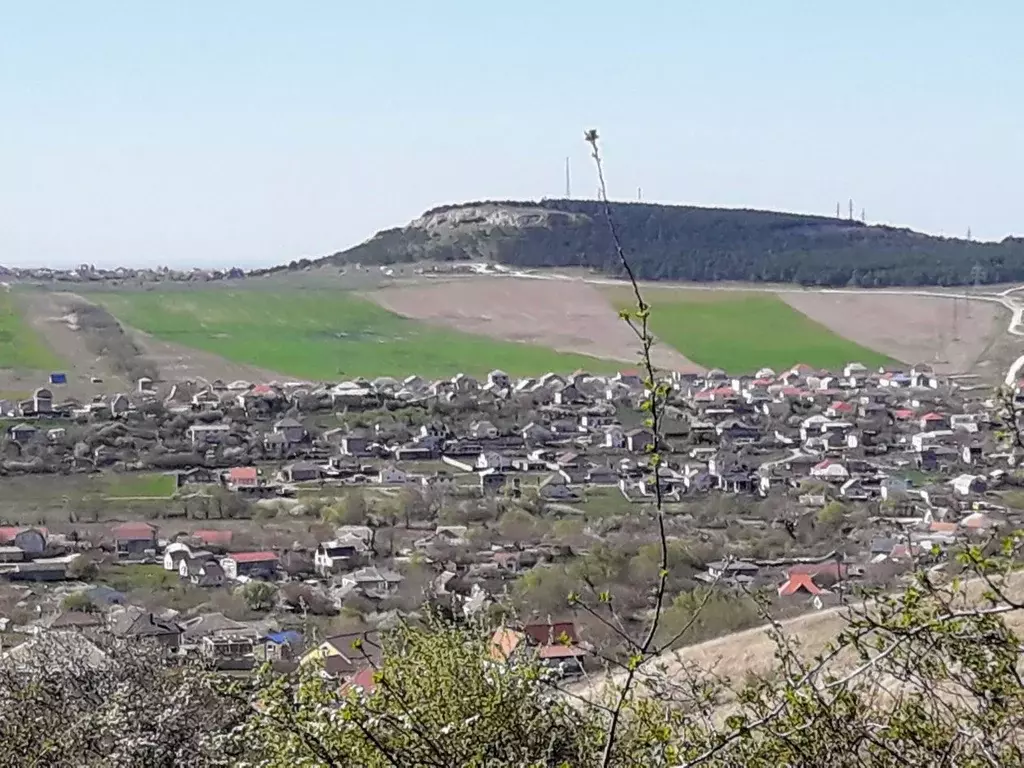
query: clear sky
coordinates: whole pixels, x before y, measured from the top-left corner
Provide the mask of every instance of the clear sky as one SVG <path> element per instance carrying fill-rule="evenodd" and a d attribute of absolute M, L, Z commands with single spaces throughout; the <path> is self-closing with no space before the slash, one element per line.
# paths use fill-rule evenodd
<path fill-rule="evenodd" d="M 603 137 L 612 197 L 654 201 L 779 209 L 828 214 L 851 196 L 869 219 L 953 235 L 995 239 L 1024 230 L 1020 185 L 1024 175 L 1024 3 L 1007 0 L 861 0 L 854 2 L 727 0 L 519 0 L 514 3 L 444 0 L 292 0 L 48 0 L 0 0 L 0 265 L 267 265 L 335 252 L 442 203 L 491 198 L 541 198 L 564 194 L 564 157 L 572 156 L 573 196 L 593 196 L 595 187 L 581 134 L 595 126 Z"/>

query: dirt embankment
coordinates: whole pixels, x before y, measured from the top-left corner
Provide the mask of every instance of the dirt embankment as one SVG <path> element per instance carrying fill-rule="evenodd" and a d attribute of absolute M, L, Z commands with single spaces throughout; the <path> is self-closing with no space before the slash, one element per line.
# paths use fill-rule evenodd
<path fill-rule="evenodd" d="M 505 340 L 537 344 L 561 351 L 577 353 L 636 364 L 638 347 L 637 339 L 598 289 L 584 282 L 535 280 L 498 277 L 478 277 L 446 280 L 425 284 L 387 288 L 369 293 L 369 297 L 391 311 L 407 317 L 468 332 Z M 658 367 L 682 371 L 701 371 L 699 367 L 666 345 L 656 345 L 653 351 L 654 362 Z"/>

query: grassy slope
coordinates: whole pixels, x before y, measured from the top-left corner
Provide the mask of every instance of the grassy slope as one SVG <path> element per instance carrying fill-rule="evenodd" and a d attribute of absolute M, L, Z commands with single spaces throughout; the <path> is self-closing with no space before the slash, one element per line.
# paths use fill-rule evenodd
<path fill-rule="evenodd" d="M 762 367 L 782 369 L 801 363 L 824 369 L 836 369 L 853 360 L 871 366 L 895 363 L 892 359 L 839 336 L 791 307 L 775 295 L 759 292 L 725 291 L 688 291 L 684 289 L 648 289 L 645 293 L 652 306 L 651 326 L 658 338 L 698 364 L 731 372 L 750 372 Z M 628 296 L 620 288 L 611 289 L 617 307 L 628 307 Z"/>
<path fill-rule="evenodd" d="M 20 316 L 13 296 L 8 291 L 0 290 L 0 368 L 31 370 L 60 370 L 61 363 L 47 346 L 43 338 L 32 329 Z"/>
<path fill-rule="evenodd" d="M 562 353 L 539 346 L 494 340 L 486 337 L 434 328 L 399 316 L 353 294 L 339 291 L 250 291 L 244 290 L 218 291 L 111 293 L 93 296 L 123 322 L 159 338 L 212 352 L 228 359 L 302 377 L 327 380 L 343 377 L 405 376 L 413 373 L 426 377 L 450 376 L 461 371 L 479 375 L 498 367 L 515 376 L 583 368 L 593 371 L 615 371 L 621 364 L 589 357 Z"/>

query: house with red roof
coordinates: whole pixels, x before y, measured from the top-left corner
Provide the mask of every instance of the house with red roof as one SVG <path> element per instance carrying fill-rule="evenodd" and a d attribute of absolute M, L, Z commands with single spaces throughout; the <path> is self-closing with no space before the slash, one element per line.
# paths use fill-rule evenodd
<path fill-rule="evenodd" d="M 127 522 L 115 526 L 111 532 L 115 545 L 115 549 L 119 555 L 142 555 L 147 550 L 155 550 L 157 542 L 157 528 L 149 523 L 141 522 Z"/>
<path fill-rule="evenodd" d="M 234 488 L 251 488 L 259 486 L 259 479 L 257 467 L 236 467 L 229 470 L 227 474 L 227 481 L 229 485 Z"/>
<path fill-rule="evenodd" d="M 535 654 L 538 659 L 547 666 L 558 669 L 563 675 L 572 675 L 581 674 L 583 670 L 582 661 L 587 654 L 587 650 L 579 640 L 573 621 L 545 623 L 527 624 L 520 630 L 509 628 L 500 628 L 492 634 L 490 654 L 493 661 L 500 662 L 513 663 L 518 659 Z"/>
<path fill-rule="evenodd" d="M 845 466 L 841 462 L 831 459 L 825 459 L 811 468 L 810 475 L 815 478 L 832 482 L 844 482 L 849 479 L 849 472 Z"/>
<path fill-rule="evenodd" d="M 808 393 L 802 388 L 794 386 L 784 386 L 779 392 L 779 399 L 782 400 L 787 399 L 791 400 L 795 399 L 799 399 L 805 396 Z"/>
<path fill-rule="evenodd" d="M 947 415 L 932 411 L 922 415 L 919 422 L 921 431 L 936 431 L 949 429 L 949 420 Z"/>
<path fill-rule="evenodd" d="M 852 403 L 840 401 L 833 401 L 828 407 L 824 413 L 831 418 L 841 418 L 851 416 L 855 414 L 855 408 Z"/>
<path fill-rule="evenodd" d="M 375 690 L 377 684 L 376 679 L 376 669 L 371 665 L 368 664 L 346 678 L 341 687 L 342 694 L 351 691 L 356 691 L 369 695 Z"/>
<path fill-rule="evenodd" d="M 272 551 L 260 551 L 258 552 L 242 552 L 232 553 L 221 560 L 221 565 L 227 578 L 236 579 L 240 577 L 255 578 L 272 578 L 276 576 L 279 564 L 278 556 Z"/>
<path fill-rule="evenodd" d="M 231 530 L 204 529 L 193 531 L 190 536 L 203 547 L 224 550 L 230 547 L 233 535 Z"/>
<path fill-rule="evenodd" d="M 795 596 L 799 595 L 808 596 L 815 596 L 826 594 L 827 590 L 822 589 L 816 585 L 812 576 L 807 573 L 792 573 L 784 583 L 778 587 L 778 592 L 779 596 Z"/>

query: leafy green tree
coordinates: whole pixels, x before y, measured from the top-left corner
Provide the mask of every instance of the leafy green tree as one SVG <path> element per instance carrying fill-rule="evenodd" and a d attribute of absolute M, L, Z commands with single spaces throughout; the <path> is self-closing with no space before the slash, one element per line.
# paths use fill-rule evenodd
<path fill-rule="evenodd" d="M 273 608 L 277 597 L 278 589 L 273 583 L 253 579 L 242 586 L 240 592 L 248 608 L 254 611 L 268 611 Z"/>
<path fill-rule="evenodd" d="M 67 573 L 69 578 L 85 581 L 90 581 L 98 577 L 99 572 L 99 568 L 95 559 L 87 554 L 81 554 L 73 559 L 72 559 L 67 568 Z"/>
<path fill-rule="evenodd" d="M 85 592 L 75 592 L 64 597 L 61 603 L 62 608 L 67 611 L 88 612 L 86 613 L 96 612 L 98 608 Z"/>

